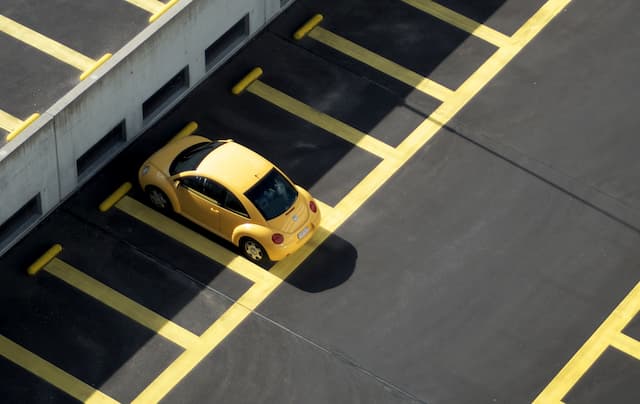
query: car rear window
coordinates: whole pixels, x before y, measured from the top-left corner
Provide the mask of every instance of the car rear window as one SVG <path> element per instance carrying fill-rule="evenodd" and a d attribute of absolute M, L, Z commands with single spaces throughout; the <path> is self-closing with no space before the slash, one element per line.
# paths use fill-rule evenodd
<path fill-rule="evenodd" d="M 270 220 L 286 212 L 293 204 L 297 198 L 298 193 L 292 184 L 279 172 L 275 169 L 272 170 L 244 194 L 256 207 L 261 213 L 266 220 Z"/>
<path fill-rule="evenodd" d="M 213 150 L 222 144 L 222 142 L 202 142 L 190 146 L 177 155 L 177 156 L 173 161 L 169 169 L 170 175 L 174 175 L 186 171 L 195 170 L 205 157 Z"/>

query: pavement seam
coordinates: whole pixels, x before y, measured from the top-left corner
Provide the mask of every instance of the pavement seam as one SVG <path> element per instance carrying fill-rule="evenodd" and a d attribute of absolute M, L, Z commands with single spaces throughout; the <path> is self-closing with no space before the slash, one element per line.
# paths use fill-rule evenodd
<path fill-rule="evenodd" d="M 340 362 L 344 363 L 368 376 L 373 378 L 388 388 L 396 391 L 419 403 L 427 404 L 427 402 L 414 395 L 382 377 L 377 375 L 343 353 L 327 348 L 280 323 L 261 313 L 256 310 L 252 310 L 252 314 L 270 323 L 291 335 L 330 355 Z"/>
<path fill-rule="evenodd" d="M 556 169 L 548 164 L 518 150 L 509 145 L 480 134 L 465 134 L 448 125 L 443 125 L 442 128 L 484 150 L 526 173 L 536 178 L 614 221 L 635 232 L 640 234 L 640 214 L 635 210 L 629 207 L 625 203 L 603 191 L 563 172 Z M 624 212 L 613 212 L 609 208 L 601 206 L 608 203 L 618 205 L 614 207 Z M 602 201 L 593 201 L 589 194 L 599 197 Z M 632 223 L 635 216 L 638 224 Z M 627 219 L 623 216 L 632 216 Z"/>

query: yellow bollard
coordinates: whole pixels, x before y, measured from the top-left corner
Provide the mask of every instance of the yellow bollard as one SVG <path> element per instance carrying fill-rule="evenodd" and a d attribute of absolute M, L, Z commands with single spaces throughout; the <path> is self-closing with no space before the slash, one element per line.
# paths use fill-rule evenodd
<path fill-rule="evenodd" d="M 320 14 L 316 14 L 294 33 L 293 37 L 297 40 L 301 40 L 303 38 L 322 21 L 324 17 Z"/>
<path fill-rule="evenodd" d="M 231 91 L 234 95 L 238 95 L 244 91 L 248 86 L 259 78 L 263 73 L 262 69 L 260 67 L 256 67 L 249 73 L 233 87 Z"/>
<path fill-rule="evenodd" d="M 31 265 L 28 267 L 27 272 L 29 276 L 35 276 L 41 269 L 58 255 L 62 250 L 61 244 L 55 244 Z"/>

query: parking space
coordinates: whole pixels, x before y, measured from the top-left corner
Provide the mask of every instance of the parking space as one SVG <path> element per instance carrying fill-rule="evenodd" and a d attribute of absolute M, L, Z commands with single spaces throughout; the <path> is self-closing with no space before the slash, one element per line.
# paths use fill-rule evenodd
<path fill-rule="evenodd" d="M 339 2 L 321 5 L 300 0 L 71 198 L 22 243 L 0 260 L 3 290 L 9 287 L 11 304 L 4 307 L 0 372 L 13 372 L 16 364 L 30 371 L 12 373 L 44 395 L 50 386 L 40 386 L 31 371 L 79 400 L 93 394 L 124 402 L 256 401 L 261 402 L 594 402 L 603 397 L 619 397 L 621 402 L 637 402 L 633 378 L 638 367 L 637 296 L 638 233 L 633 225 L 569 190 L 528 160 L 527 140 L 504 129 L 529 120 L 508 112 L 515 103 L 511 84 L 521 82 L 521 104 L 536 82 L 523 84 L 532 72 L 524 66 L 543 66 L 551 47 L 535 37 L 543 30 L 552 44 L 569 28 L 559 22 L 568 0 L 493 2 L 478 6 L 456 1 Z M 312 240 L 295 254 L 265 269 L 241 257 L 237 248 L 180 217 L 152 210 L 135 181 L 140 163 L 190 122 L 198 122 L 196 133 L 212 138 L 232 138 L 272 160 L 321 202 L 324 221 Z M 57 242 L 64 247 L 34 278 L 23 274 L 34 257 Z M 568 10 L 580 19 L 589 13 L 573 5 Z M 12 386 L 8 395 L 23 397 L 26 391 Z M 607 379 L 612 372 L 625 372 L 628 377 Z M 29 363 L 44 361 L 42 374 Z"/>

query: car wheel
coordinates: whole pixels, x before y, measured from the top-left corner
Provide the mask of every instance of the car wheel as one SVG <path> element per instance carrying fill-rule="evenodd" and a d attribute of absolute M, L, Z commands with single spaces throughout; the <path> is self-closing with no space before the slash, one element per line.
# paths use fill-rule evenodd
<path fill-rule="evenodd" d="M 158 210 L 165 212 L 170 210 L 171 206 L 170 202 L 167 196 L 163 191 L 158 188 L 154 186 L 148 186 L 145 190 L 148 197 L 150 203 Z"/>
<path fill-rule="evenodd" d="M 266 251 L 259 242 L 251 238 L 246 237 L 242 239 L 241 246 L 244 256 L 253 262 L 259 264 L 265 264 L 269 262 L 269 259 Z"/>

